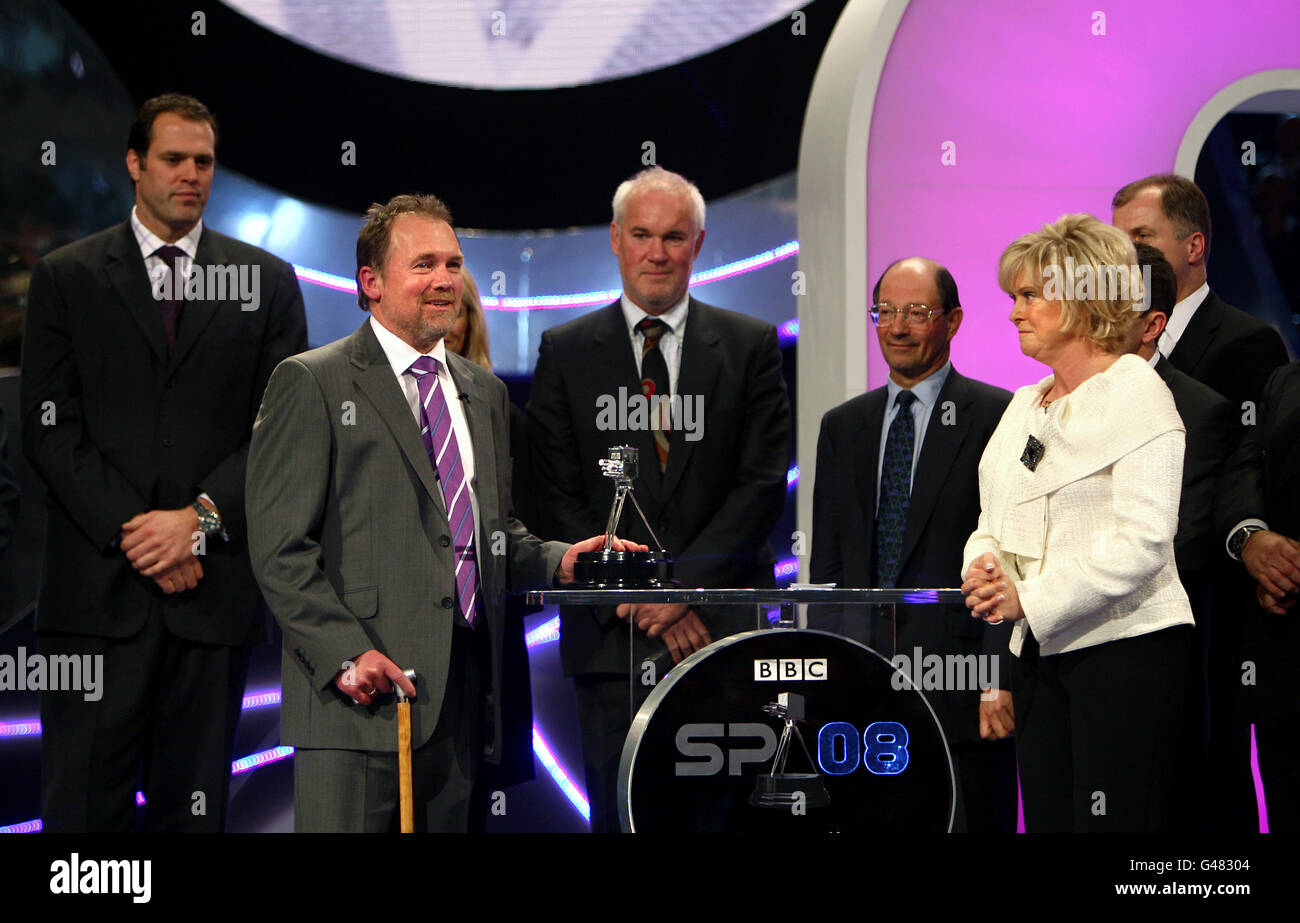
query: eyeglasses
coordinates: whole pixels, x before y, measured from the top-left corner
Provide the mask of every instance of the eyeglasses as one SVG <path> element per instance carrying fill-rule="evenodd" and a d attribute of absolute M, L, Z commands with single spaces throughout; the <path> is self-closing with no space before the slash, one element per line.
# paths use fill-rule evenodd
<path fill-rule="evenodd" d="M 936 316 L 945 313 L 943 308 L 932 308 L 924 304 L 914 303 L 898 308 L 888 303 L 883 303 L 872 306 L 869 313 L 874 325 L 890 327 L 894 322 L 895 317 L 901 313 L 911 327 L 920 327 L 926 325 Z"/>

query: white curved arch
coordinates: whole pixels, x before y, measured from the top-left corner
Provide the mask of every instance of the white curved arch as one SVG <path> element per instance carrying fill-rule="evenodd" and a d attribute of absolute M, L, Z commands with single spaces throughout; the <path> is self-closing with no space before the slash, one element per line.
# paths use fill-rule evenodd
<path fill-rule="evenodd" d="M 803 471 L 813 472 L 821 413 L 862 392 L 866 382 L 866 163 L 872 115 L 881 72 L 909 0 L 852 0 L 843 11 L 827 43 L 811 89 L 802 132 L 797 173 L 799 264 L 807 289 L 798 299 L 800 333 L 796 404 L 796 457 Z M 797 526 L 806 536 L 812 533 L 812 478 L 808 478 L 798 492 Z M 799 556 L 801 575 L 807 564 L 807 551 Z M 860 310 L 845 310 L 846 305 L 857 305 Z"/>
<path fill-rule="evenodd" d="M 1215 94 L 1197 113 L 1189 125 L 1178 148 L 1174 172 L 1190 179 L 1194 179 L 1196 164 L 1202 149 L 1210 133 L 1222 118 L 1245 101 L 1262 94 L 1278 90 L 1300 90 L 1300 69 L 1274 69 L 1255 73 L 1233 82 Z"/>

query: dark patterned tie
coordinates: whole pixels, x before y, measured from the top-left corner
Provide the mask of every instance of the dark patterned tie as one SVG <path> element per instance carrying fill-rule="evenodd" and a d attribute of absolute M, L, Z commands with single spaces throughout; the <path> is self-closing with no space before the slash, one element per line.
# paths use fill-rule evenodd
<path fill-rule="evenodd" d="M 880 494 L 875 526 L 874 556 L 875 562 L 876 586 L 882 588 L 895 587 L 898 578 L 903 539 L 910 497 L 910 486 L 915 437 L 915 428 L 911 406 L 917 399 L 909 390 L 899 391 L 895 401 L 898 411 L 888 431 L 880 479 Z"/>
<path fill-rule="evenodd" d="M 187 256 L 184 250 L 173 245 L 163 245 L 152 254 L 162 259 L 168 273 L 172 275 L 170 291 L 173 296 L 182 296 L 160 300 L 160 314 L 163 325 L 169 358 L 173 351 L 182 304 L 185 280 L 179 271 L 179 261 Z"/>
<path fill-rule="evenodd" d="M 648 398 L 659 395 L 666 399 L 670 397 L 669 374 L 665 359 L 659 345 L 660 337 L 670 329 L 666 323 L 656 318 L 647 317 L 637 324 L 635 329 L 643 334 L 641 370 L 641 385 L 643 394 Z M 671 429 L 670 404 L 665 400 L 659 405 L 660 417 L 657 425 L 652 430 L 661 473 L 666 470 Z"/>
<path fill-rule="evenodd" d="M 453 543 L 458 611 L 472 628 L 475 624 L 480 610 L 479 586 L 474 537 L 474 524 L 469 490 L 447 402 L 437 374 L 437 360 L 422 355 L 407 371 L 416 376 L 420 404 L 421 434 L 429 457 L 439 476 L 447 509 L 447 517 Z"/>

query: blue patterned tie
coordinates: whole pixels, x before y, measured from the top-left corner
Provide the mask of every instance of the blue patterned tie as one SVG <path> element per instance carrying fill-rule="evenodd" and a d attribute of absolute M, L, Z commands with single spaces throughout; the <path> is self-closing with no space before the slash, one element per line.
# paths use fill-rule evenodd
<path fill-rule="evenodd" d="M 876 586 L 882 588 L 895 587 L 898 578 L 903 539 L 909 505 L 911 476 L 915 438 L 915 427 L 911 406 L 917 399 L 909 390 L 899 391 L 895 401 L 898 410 L 888 432 L 880 477 L 880 492 L 875 527 L 874 549 Z"/>
<path fill-rule="evenodd" d="M 421 410 L 421 434 L 429 457 L 439 476 L 447 509 L 447 517 L 453 543 L 458 610 L 472 628 L 476 624 L 479 608 L 479 587 L 474 538 L 474 525 L 469 489 L 446 399 L 437 374 L 438 362 L 431 357 L 421 356 L 407 370 L 416 377 Z"/>

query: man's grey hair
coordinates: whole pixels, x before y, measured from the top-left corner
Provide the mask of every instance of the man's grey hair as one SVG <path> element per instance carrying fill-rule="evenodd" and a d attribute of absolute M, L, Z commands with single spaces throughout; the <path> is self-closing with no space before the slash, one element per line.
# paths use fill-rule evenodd
<path fill-rule="evenodd" d="M 658 166 L 651 166 L 618 185 L 612 203 L 614 222 L 621 227 L 627 202 L 633 195 L 652 190 L 659 190 L 689 198 L 697 232 L 704 229 L 706 211 L 704 199 L 699 189 L 692 183 L 681 175 Z"/>

